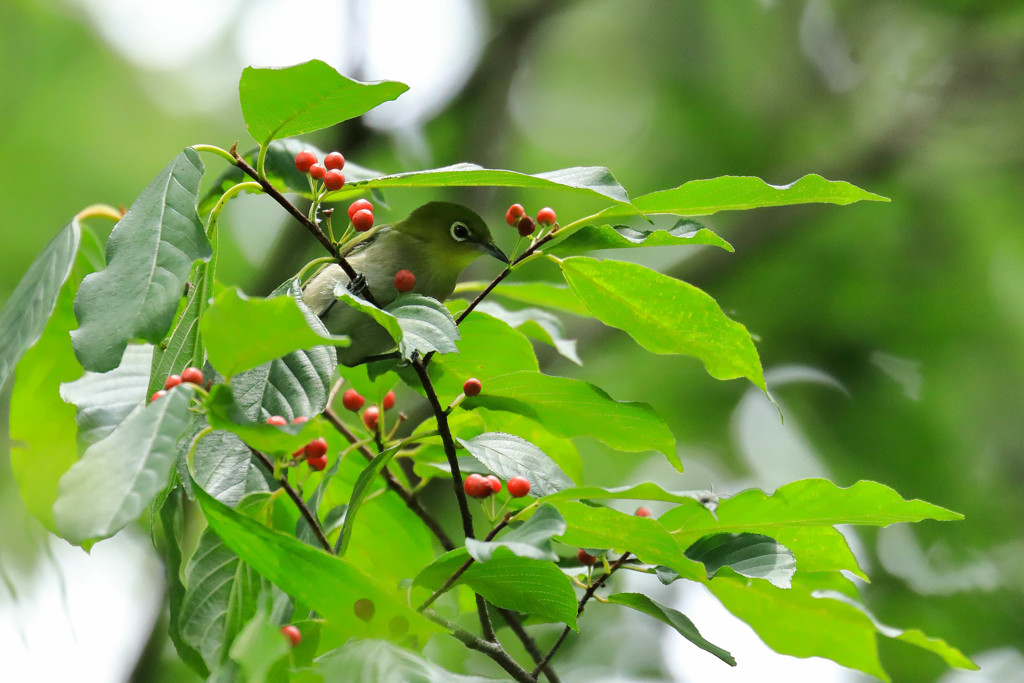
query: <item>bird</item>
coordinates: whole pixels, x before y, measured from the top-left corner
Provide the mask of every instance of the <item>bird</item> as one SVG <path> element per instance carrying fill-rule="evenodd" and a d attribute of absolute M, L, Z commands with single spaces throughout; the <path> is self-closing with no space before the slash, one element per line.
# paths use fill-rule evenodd
<path fill-rule="evenodd" d="M 460 273 L 479 256 L 487 254 L 508 265 L 509 259 L 496 244 L 484 220 L 471 209 L 457 203 L 434 201 L 420 206 L 402 220 L 392 224 L 376 226 L 340 253 L 363 278 L 377 305 L 383 308 L 392 303 L 399 293 L 394 282 L 399 270 L 410 270 L 416 278 L 412 291 L 442 301 L 452 294 Z M 352 287 L 349 276 L 335 263 L 321 268 L 303 285 L 302 300 L 320 319 L 331 334 L 350 336 L 351 346 L 337 348 L 339 363 L 349 366 L 358 365 L 368 357 L 389 351 L 395 345 L 389 334 L 368 315 L 338 301 L 335 294 L 336 284 L 343 283 L 358 295 L 364 283 L 358 282 Z"/>

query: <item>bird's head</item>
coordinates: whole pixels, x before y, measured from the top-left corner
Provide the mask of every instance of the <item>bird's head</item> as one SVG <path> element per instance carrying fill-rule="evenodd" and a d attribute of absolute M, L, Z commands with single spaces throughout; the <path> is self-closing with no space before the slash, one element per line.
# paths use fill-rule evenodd
<path fill-rule="evenodd" d="M 392 229 L 416 238 L 429 245 L 434 253 L 457 267 L 459 271 L 482 253 L 488 254 L 505 263 L 509 263 L 508 257 L 497 247 L 486 224 L 480 216 L 465 206 L 448 202 L 430 202 L 414 210 L 408 217 L 392 226 Z"/>

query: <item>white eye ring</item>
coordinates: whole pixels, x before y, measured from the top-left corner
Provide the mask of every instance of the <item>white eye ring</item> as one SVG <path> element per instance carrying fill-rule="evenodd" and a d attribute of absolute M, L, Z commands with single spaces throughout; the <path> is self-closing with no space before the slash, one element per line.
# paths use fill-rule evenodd
<path fill-rule="evenodd" d="M 455 221 L 450 228 L 450 233 L 453 239 L 458 242 L 463 242 L 469 239 L 470 235 L 470 231 L 467 225 L 460 221 Z"/>

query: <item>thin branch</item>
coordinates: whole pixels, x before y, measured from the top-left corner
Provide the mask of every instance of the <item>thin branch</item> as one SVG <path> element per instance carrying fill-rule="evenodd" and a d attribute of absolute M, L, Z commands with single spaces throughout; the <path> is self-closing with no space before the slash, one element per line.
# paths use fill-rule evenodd
<path fill-rule="evenodd" d="M 593 597 L 595 593 L 613 573 L 619 569 L 628 559 L 629 554 L 627 551 L 614 562 L 607 572 L 596 580 L 591 585 L 584 593 L 580 600 L 577 613 L 577 617 L 582 613 L 587 602 Z M 567 625 L 553 646 L 545 657 L 537 666 L 532 673 L 535 678 L 540 671 L 546 667 L 565 639 L 571 629 Z"/>
<path fill-rule="evenodd" d="M 317 520 L 297 491 L 290 484 L 283 475 L 277 480 L 295 504 L 325 551 L 332 552 L 332 548 Z M 273 473 L 274 469 L 274 464 L 265 454 L 249 446 L 250 452 L 256 457 L 266 469 Z"/>
<path fill-rule="evenodd" d="M 470 557 L 430 596 L 426 600 L 417 610 L 421 612 L 447 591 L 475 561 L 473 557 Z M 507 525 L 513 513 L 508 511 L 505 516 L 491 531 L 485 538 L 485 542 L 492 540 L 497 533 Z"/>
<path fill-rule="evenodd" d="M 559 678 L 550 664 L 544 661 L 543 655 L 536 642 L 524 627 L 517 613 L 507 609 L 499 608 L 499 611 L 502 615 L 506 623 L 519 639 L 528 653 L 536 664 L 544 663 L 541 670 L 546 676 L 550 683 L 561 683 Z"/>
<path fill-rule="evenodd" d="M 484 640 L 463 629 L 451 622 L 441 617 L 431 610 L 426 610 L 423 614 L 430 620 L 446 629 L 456 638 L 471 649 L 478 651 L 488 656 L 506 671 L 513 679 L 522 683 L 536 683 L 536 677 L 532 675 L 522 667 L 497 643 Z"/>

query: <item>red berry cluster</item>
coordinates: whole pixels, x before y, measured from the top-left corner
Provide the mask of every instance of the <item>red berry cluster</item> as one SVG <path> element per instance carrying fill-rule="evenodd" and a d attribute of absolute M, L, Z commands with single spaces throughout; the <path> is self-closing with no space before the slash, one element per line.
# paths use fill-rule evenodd
<path fill-rule="evenodd" d="M 373 207 L 372 203 L 365 199 L 359 199 L 352 203 L 348 208 L 347 212 L 352 225 L 356 231 L 361 232 L 367 231 L 373 226 L 374 222 Z"/>
<path fill-rule="evenodd" d="M 524 237 L 528 236 L 534 233 L 538 223 L 542 228 L 557 224 L 557 217 L 555 211 L 549 207 L 542 208 L 537 214 L 536 220 L 525 213 L 524 207 L 520 204 L 516 203 L 511 205 L 506 213 L 506 222 L 512 227 L 516 227 L 520 235 Z"/>
<path fill-rule="evenodd" d="M 389 410 L 394 407 L 396 398 L 393 391 L 388 391 L 381 403 L 381 407 L 375 405 L 368 406 L 363 412 L 361 419 L 366 427 L 371 431 L 375 431 L 378 426 L 381 408 L 385 410 Z M 350 389 L 345 391 L 342 397 L 342 403 L 345 408 L 353 412 L 357 412 L 362 408 L 365 403 L 365 398 L 354 389 Z"/>
<path fill-rule="evenodd" d="M 486 498 L 501 491 L 502 487 L 501 481 L 494 474 L 485 476 L 474 473 L 468 475 L 464 480 L 464 490 L 467 495 L 474 498 Z M 528 494 L 530 490 L 530 481 L 524 477 L 514 476 L 507 483 L 508 491 L 512 497 L 522 497 Z"/>
<path fill-rule="evenodd" d="M 314 439 L 292 454 L 293 458 L 297 460 L 304 459 L 310 468 L 316 471 L 321 471 L 326 468 L 327 462 L 328 443 L 322 436 Z M 266 419 L 266 424 L 276 426 L 284 426 L 288 424 L 287 419 L 279 415 L 273 415 Z M 292 420 L 292 424 L 301 424 L 308 421 L 308 417 L 298 416 Z"/>
<path fill-rule="evenodd" d="M 150 397 L 150 402 L 156 401 L 166 395 L 167 391 L 176 386 L 183 383 L 202 386 L 204 379 L 202 371 L 196 367 L 186 367 L 180 375 L 172 374 L 165 380 L 164 389 L 156 392 Z"/>
<path fill-rule="evenodd" d="M 296 155 L 295 162 L 296 169 L 302 173 L 307 173 L 316 180 L 322 180 L 325 188 L 332 191 L 341 189 L 345 183 L 345 177 L 341 170 L 344 166 L 345 160 L 342 154 L 335 151 L 325 155 L 323 164 L 318 163 L 316 155 L 308 150 L 303 150 Z"/>

